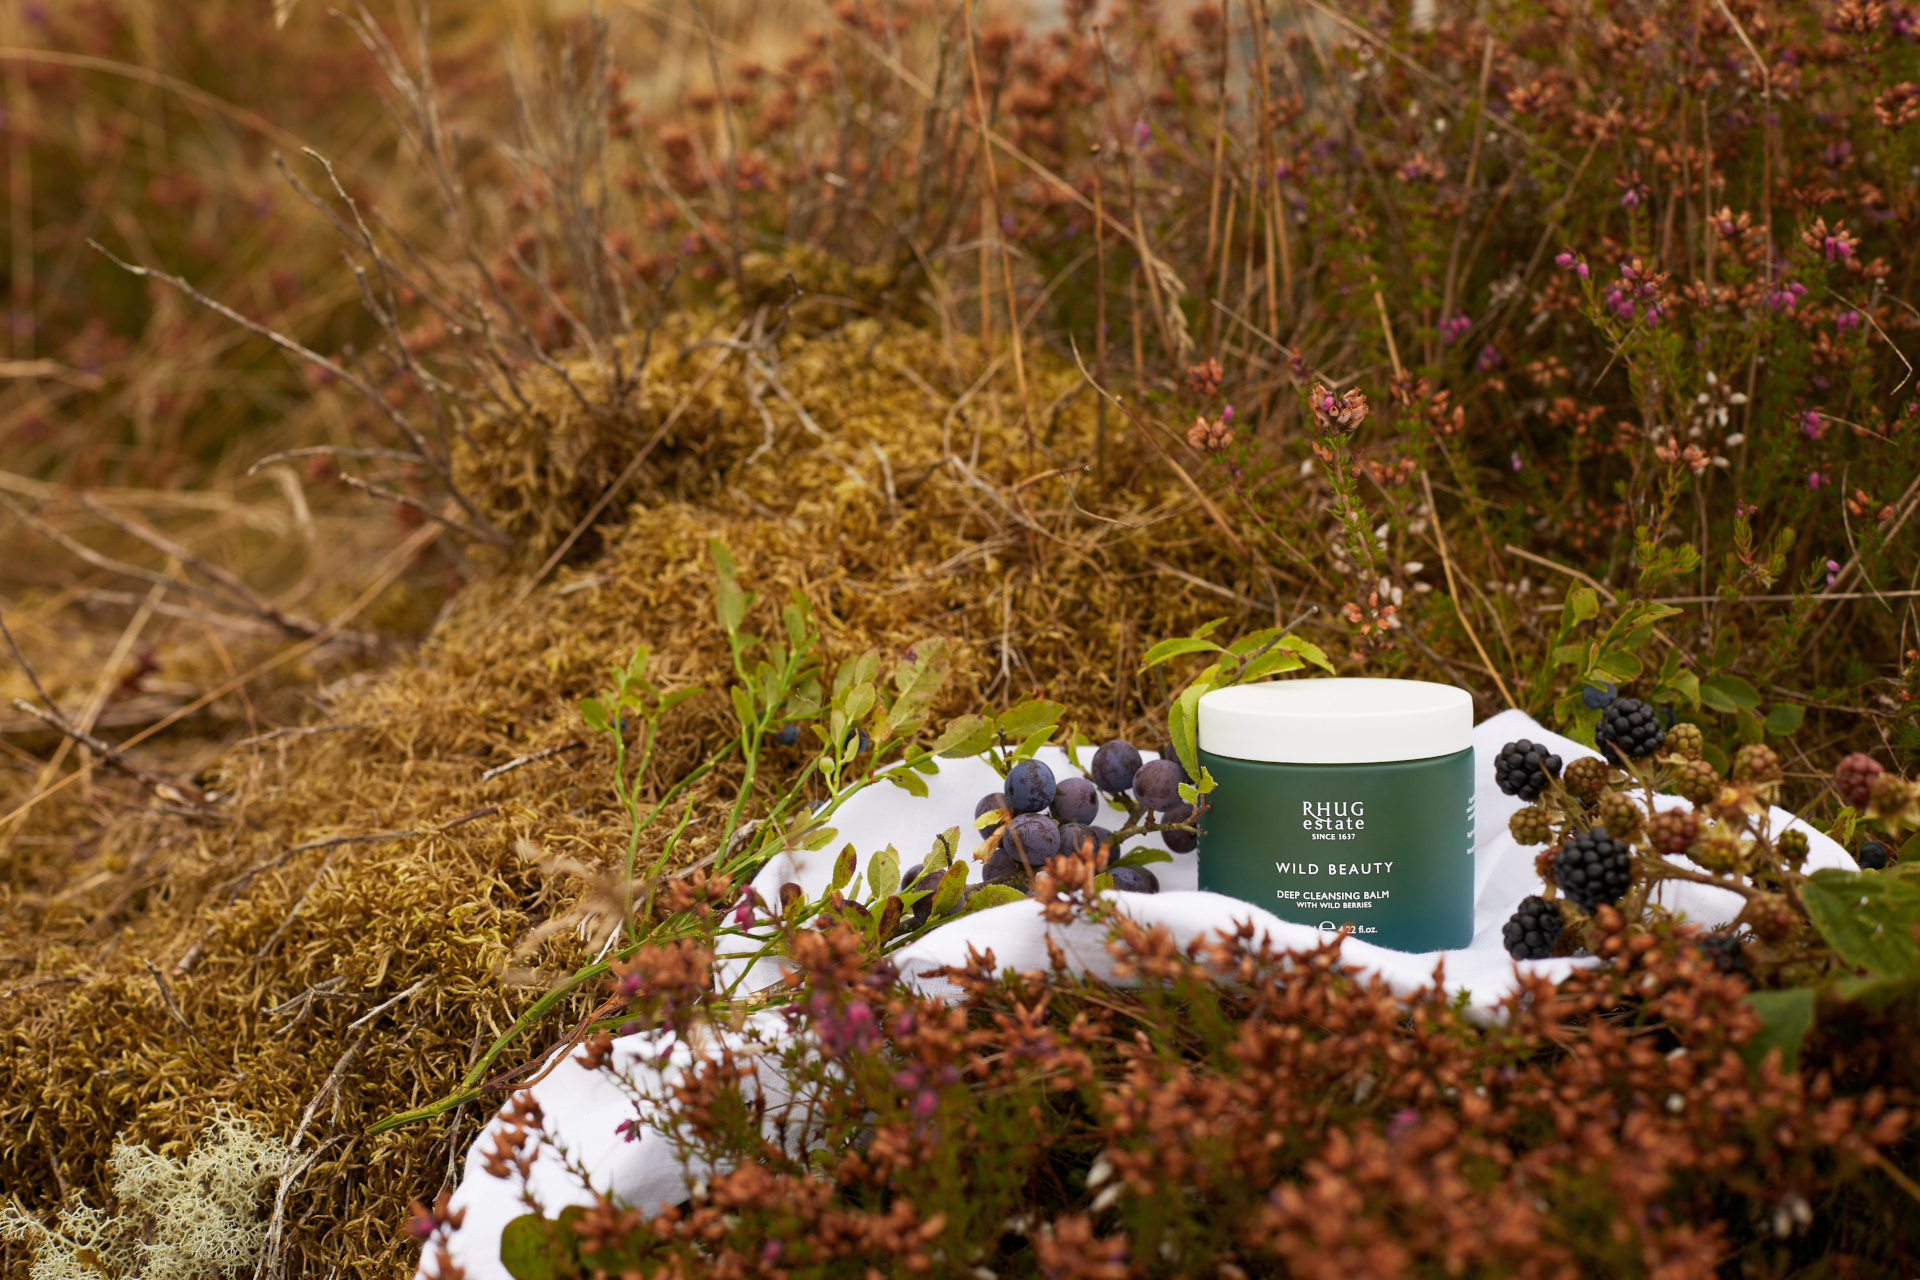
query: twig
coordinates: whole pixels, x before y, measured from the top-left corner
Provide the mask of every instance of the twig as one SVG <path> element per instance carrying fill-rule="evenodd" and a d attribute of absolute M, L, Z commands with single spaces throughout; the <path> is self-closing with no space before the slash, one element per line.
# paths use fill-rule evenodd
<path fill-rule="evenodd" d="M 285 918 L 255 954 L 254 959 L 256 963 L 264 960 L 280 939 L 296 920 L 312 893 L 329 870 L 338 845 L 351 842 L 347 840 L 336 841 L 336 848 L 330 848 L 319 869 Z"/>
<path fill-rule="evenodd" d="M 353 844 L 372 843 L 446 833 L 470 822 L 499 812 L 498 805 L 485 805 L 462 815 L 438 827 L 387 831 L 325 838 L 293 846 L 277 857 L 215 887 L 213 893 L 220 893 L 232 889 L 229 897 L 258 875 L 276 868 L 301 853 Z"/>
<path fill-rule="evenodd" d="M 234 744 L 233 749 L 255 746 L 286 738 L 349 731 L 368 727 L 364 722 L 344 722 L 340 723 L 299 727 L 284 727 L 244 739 Z"/>
<path fill-rule="evenodd" d="M 1177 578 L 1208 591 L 1253 608 L 1271 610 L 1276 602 L 1258 600 L 1214 583 L 1150 556 L 1145 560 L 1160 572 Z"/>
<path fill-rule="evenodd" d="M 1461 603 L 1441 518 L 1436 506 L 1430 481 L 1426 471 L 1422 470 L 1420 474 L 1437 545 L 1441 555 L 1444 572 L 1456 614 L 1469 638 L 1510 709 L 1518 709 L 1518 704 L 1507 688 L 1477 634 Z"/>
<path fill-rule="evenodd" d="M 179 1022 L 196 1044 L 206 1049 L 206 1043 L 187 1019 L 173 994 L 165 976 L 150 960 L 144 960 L 144 965 L 154 979 L 167 1009 L 175 1020 Z"/>
<path fill-rule="evenodd" d="M 1575 578 L 1591 587 L 1610 605 L 1618 605 L 1618 597 L 1608 588 L 1582 571 L 1558 563 L 1507 543 L 1503 548 L 1506 553 Z"/>
<path fill-rule="evenodd" d="M 25 700 L 16 698 L 13 705 L 94 752 L 120 771 L 145 786 L 164 802 L 183 806 L 201 815 L 227 821 L 232 819 L 208 803 L 196 788 L 161 777 L 131 761 L 116 747 L 93 734 L 81 729 L 58 712 L 44 710 Z"/>
<path fill-rule="evenodd" d="M 440 523 L 471 538 L 501 547 L 511 547 L 514 541 L 511 537 L 496 530 L 485 530 L 435 508 L 417 499 L 341 471 L 337 478 L 343 483 L 372 497 L 408 508 L 426 518 Z"/>
<path fill-rule="evenodd" d="M 432 975 L 421 979 L 409 988 L 372 1009 L 348 1025 L 347 1030 L 355 1030 L 369 1022 L 380 1014 L 418 993 L 432 981 Z"/>
<path fill-rule="evenodd" d="M 339 1136 L 318 1146 L 310 1156 L 296 1168 L 294 1162 L 300 1145 L 320 1105 L 337 1087 L 349 1065 L 364 1047 L 373 1032 L 369 1027 L 341 1056 L 318 1092 L 306 1107 L 287 1149 L 266 1234 L 266 1245 L 254 1274 L 254 1280 L 260 1280 L 270 1272 L 279 1270 L 282 1251 L 286 1199 L 292 1185 Z"/>
<path fill-rule="evenodd" d="M 583 741 L 576 739 L 565 743 L 548 747 L 526 755 L 521 756 L 487 770 L 481 776 L 481 781 L 486 782 L 523 767 L 586 746 Z"/>

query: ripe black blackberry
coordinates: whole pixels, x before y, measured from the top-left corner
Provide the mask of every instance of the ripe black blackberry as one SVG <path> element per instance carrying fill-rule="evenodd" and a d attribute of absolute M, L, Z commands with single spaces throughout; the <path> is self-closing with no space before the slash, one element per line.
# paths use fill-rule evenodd
<path fill-rule="evenodd" d="M 1594 732 L 1596 745 L 1612 764 L 1623 765 L 1626 759 L 1638 759 L 1654 754 L 1665 742 L 1665 731 L 1654 709 L 1639 699 L 1623 698 L 1615 701 L 1604 710 Z"/>
<path fill-rule="evenodd" d="M 1596 826 L 1573 836 L 1564 843 L 1554 859 L 1554 880 L 1568 899 L 1587 910 L 1615 903 L 1624 896 L 1631 884 L 1632 854 L 1628 845 L 1612 837 L 1604 826 Z"/>
<path fill-rule="evenodd" d="M 1506 744 L 1496 756 L 1494 771 L 1497 785 L 1504 794 L 1515 796 L 1526 802 L 1532 802 L 1546 789 L 1551 779 L 1560 775 L 1562 761 L 1558 755 L 1550 753 L 1546 747 L 1523 738 Z"/>
<path fill-rule="evenodd" d="M 1867 840 L 1861 844 L 1857 856 L 1857 862 L 1863 870 L 1885 870 L 1892 860 L 1890 852 L 1885 844 L 1874 840 Z"/>
<path fill-rule="evenodd" d="M 1700 951 L 1721 973 L 1736 973 L 1744 975 L 1748 973 L 1739 938 L 1734 934 L 1726 932 L 1711 932 L 1702 937 L 1699 942 Z"/>
<path fill-rule="evenodd" d="M 1504 944 L 1510 955 L 1517 960 L 1536 960 L 1550 957 L 1564 927 L 1564 919 L 1557 904 L 1534 894 L 1524 899 L 1504 926 L 1502 933 Z"/>

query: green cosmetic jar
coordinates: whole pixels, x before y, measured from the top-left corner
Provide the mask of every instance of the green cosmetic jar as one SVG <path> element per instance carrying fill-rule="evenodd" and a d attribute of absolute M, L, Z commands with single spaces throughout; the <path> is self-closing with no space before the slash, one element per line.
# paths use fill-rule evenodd
<path fill-rule="evenodd" d="M 1198 701 L 1198 757 L 1215 782 L 1198 841 L 1198 888 L 1254 903 L 1284 920 L 1317 928 L 1329 936 L 1344 928 L 1369 943 L 1411 952 L 1464 948 L 1473 935 L 1474 852 L 1472 701 L 1466 690 L 1431 682 L 1366 678 L 1290 679 L 1214 690 Z"/>

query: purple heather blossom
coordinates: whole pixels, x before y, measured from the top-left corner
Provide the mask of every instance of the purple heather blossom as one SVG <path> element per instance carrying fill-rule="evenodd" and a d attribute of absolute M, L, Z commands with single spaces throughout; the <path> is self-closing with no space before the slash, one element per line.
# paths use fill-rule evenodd
<path fill-rule="evenodd" d="M 1822 485 L 1831 484 L 1829 476 L 1817 470 L 1810 470 L 1807 475 L 1807 483 L 1810 490 L 1817 491 Z"/>
<path fill-rule="evenodd" d="M 1841 567 L 1840 563 L 1829 557 L 1825 562 L 1826 576 L 1826 584 L 1830 588 L 1836 585 Z"/>
<path fill-rule="evenodd" d="M 1405 1108 L 1395 1113 L 1390 1119 L 1386 1127 L 1385 1136 L 1389 1142 L 1396 1142 L 1417 1124 L 1419 1119 L 1419 1110 L 1412 1108 Z"/>
<path fill-rule="evenodd" d="M 1510 453 L 1510 462 L 1512 470 L 1517 473 L 1523 470 L 1524 465 L 1524 461 L 1519 451 L 1515 450 Z"/>
<path fill-rule="evenodd" d="M 1822 417 L 1818 411 L 1809 409 L 1799 415 L 1799 421 L 1801 429 L 1808 438 L 1814 440 L 1820 439 L 1824 429 L 1824 425 Z"/>
<path fill-rule="evenodd" d="M 1472 328 L 1472 320 L 1463 312 L 1458 312 L 1451 316 L 1443 318 L 1438 327 L 1443 344 L 1451 346 L 1467 333 Z"/>

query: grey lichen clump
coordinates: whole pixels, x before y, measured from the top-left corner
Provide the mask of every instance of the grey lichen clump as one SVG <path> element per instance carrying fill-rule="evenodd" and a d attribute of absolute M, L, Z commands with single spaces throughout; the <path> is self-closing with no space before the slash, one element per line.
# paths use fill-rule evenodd
<path fill-rule="evenodd" d="M 119 1140 L 109 1156 L 116 1212 L 109 1213 L 77 1199 L 61 1209 L 51 1229 L 10 1199 L 0 1203 L 0 1239 L 27 1241 L 34 1251 L 30 1280 L 98 1280 L 99 1275 L 140 1276 L 147 1280 L 195 1280 L 234 1273 L 257 1262 L 265 1241 L 266 1221 L 260 1211 L 262 1196 L 284 1170 L 286 1145 L 257 1131 L 243 1120 L 225 1112 L 216 1116 L 183 1162 Z"/>

